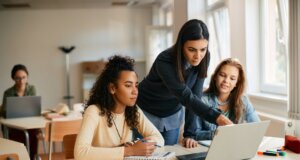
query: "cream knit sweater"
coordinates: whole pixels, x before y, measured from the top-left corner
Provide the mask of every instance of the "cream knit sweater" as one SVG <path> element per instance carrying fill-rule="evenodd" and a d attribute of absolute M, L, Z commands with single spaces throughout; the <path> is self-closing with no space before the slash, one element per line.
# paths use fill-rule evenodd
<path fill-rule="evenodd" d="M 82 126 L 77 138 L 75 146 L 74 155 L 76 160 L 98 160 L 103 159 L 107 160 L 111 159 L 115 160 L 124 159 L 124 147 L 119 145 L 132 141 L 132 132 L 125 122 L 124 126 L 125 115 L 124 113 L 118 114 L 114 114 L 114 120 L 116 128 L 113 123 L 112 127 L 108 127 L 106 116 L 99 116 L 100 110 L 94 105 L 88 107 L 84 114 Z M 164 146 L 164 140 L 159 132 L 151 122 L 147 119 L 139 107 L 138 111 L 140 114 L 139 125 L 138 129 L 139 133 L 145 137 L 149 137 L 159 145 Z M 122 139 L 121 141 L 118 132 L 120 133 Z"/>

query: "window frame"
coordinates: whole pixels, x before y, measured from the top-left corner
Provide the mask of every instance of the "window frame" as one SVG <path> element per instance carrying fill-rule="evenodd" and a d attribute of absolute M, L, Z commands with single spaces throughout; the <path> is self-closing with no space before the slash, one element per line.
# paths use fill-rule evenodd
<path fill-rule="evenodd" d="M 260 20 L 261 44 L 261 49 L 260 60 L 259 62 L 262 69 L 259 71 L 260 79 L 259 86 L 260 84 L 260 92 L 265 93 L 277 94 L 282 95 L 287 95 L 288 78 L 287 80 L 288 73 L 287 75 L 288 70 L 287 65 L 288 65 L 286 61 L 286 65 L 286 82 L 285 84 L 281 84 L 267 83 L 266 74 L 266 70 L 265 66 L 267 59 L 265 58 L 269 48 L 267 47 L 267 43 L 266 39 L 269 38 L 264 33 L 268 32 L 268 28 L 267 14 L 268 11 L 266 6 L 267 4 L 267 0 L 261 0 L 260 3 L 260 16 L 261 22 Z M 279 11 L 280 13 L 280 9 L 278 9 Z M 287 51 L 286 49 L 286 53 L 287 55 Z M 286 48 L 288 45 L 287 43 Z"/>

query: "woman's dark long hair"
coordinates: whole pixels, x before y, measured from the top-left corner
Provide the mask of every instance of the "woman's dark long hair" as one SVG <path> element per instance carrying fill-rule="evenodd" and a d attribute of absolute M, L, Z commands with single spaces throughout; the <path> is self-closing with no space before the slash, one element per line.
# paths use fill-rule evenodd
<path fill-rule="evenodd" d="M 112 125 L 112 121 L 113 117 L 112 115 L 112 111 L 114 108 L 116 103 L 113 98 L 111 93 L 109 91 L 108 87 L 110 83 L 117 85 L 117 82 L 119 78 L 120 73 L 123 71 L 134 71 L 134 63 L 135 61 L 129 57 L 124 57 L 116 55 L 109 58 L 108 63 L 106 63 L 105 67 L 101 74 L 98 77 L 90 92 L 90 96 L 89 99 L 86 104 L 86 108 L 90 106 L 91 105 L 96 105 L 100 110 L 100 115 L 105 115 L 109 118 L 107 118 L 108 126 L 111 127 Z M 138 123 L 139 116 L 138 109 L 136 105 L 133 106 L 127 107 L 126 106 L 125 113 L 125 119 L 128 126 L 132 129 L 137 127 Z"/>
<path fill-rule="evenodd" d="M 204 92 L 209 93 L 210 93 L 214 95 L 219 95 L 219 92 L 217 87 L 216 86 L 216 78 L 218 75 L 220 71 L 223 66 L 228 65 L 233 66 L 237 68 L 239 72 L 238 80 L 236 86 L 231 92 L 229 96 L 230 99 L 229 104 L 229 117 L 234 123 L 238 123 L 240 118 L 241 118 L 243 111 L 243 109 L 242 96 L 246 88 L 246 77 L 245 72 L 242 65 L 241 64 L 237 59 L 233 58 L 227 58 L 222 61 L 216 68 L 214 72 L 211 77 L 211 82 L 210 80 L 209 88 Z"/>
<path fill-rule="evenodd" d="M 197 40 L 204 39 L 208 41 L 209 41 L 209 34 L 208 29 L 205 23 L 200 20 L 194 19 L 187 21 L 182 27 L 179 32 L 175 45 L 172 47 L 176 64 L 176 70 L 179 77 L 180 81 L 184 82 L 184 75 L 185 75 L 183 67 L 184 67 L 183 62 L 184 62 L 183 47 L 186 41 L 193 40 Z M 208 49 L 204 57 L 201 61 L 199 65 L 197 66 L 196 67 L 198 71 L 198 76 L 199 78 L 203 78 L 207 77 L 207 72 L 209 64 L 210 58 L 210 53 Z"/>

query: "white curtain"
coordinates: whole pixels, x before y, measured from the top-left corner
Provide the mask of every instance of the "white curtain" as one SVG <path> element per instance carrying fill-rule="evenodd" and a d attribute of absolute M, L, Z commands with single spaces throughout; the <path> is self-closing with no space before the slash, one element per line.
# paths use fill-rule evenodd
<path fill-rule="evenodd" d="M 300 140 L 300 102 L 299 98 L 300 94 L 300 76 L 299 72 L 300 66 L 299 61 L 300 63 L 300 19 L 299 21 L 300 13 L 300 2 L 297 0 L 290 0 L 289 3 L 289 113 L 288 111 L 289 117 L 293 123 L 292 128 L 295 128 L 294 132 L 296 137 L 297 136 Z"/>
<path fill-rule="evenodd" d="M 296 120 L 300 120 L 300 76 L 299 72 L 300 68 L 300 42 L 300 33 L 299 35 L 300 29 L 300 22 L 299 18 L 300 14 L 300 5 L 298 0 L 290 0 L 289 3 L 289 118 Z"/>
<path fill-rule="evenodd" d="M 219 9 L 219 11 L 214 12 L 213 18 L 214 20 L 214 26 L 216 30 L 216 36 L 218 44 L 218 52 L 220 59 L 221 60 L 225 58 L 230 57 L 230 40 L 229 36 L 230 32 L 229 27 L 229 20 L 228 9 L 224 7 L 224 8 Z"/>

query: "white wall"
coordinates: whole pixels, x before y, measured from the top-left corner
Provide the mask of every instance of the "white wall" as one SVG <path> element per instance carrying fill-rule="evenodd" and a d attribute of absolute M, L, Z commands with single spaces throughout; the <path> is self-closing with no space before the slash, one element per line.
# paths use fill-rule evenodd
<path fill-rule="evenodd" d="M 94 61 L 106 58 L 116 53 L 120 53 L 125 54 L 140 60 L 144 60 L 144 30 L 146 25 L 151 25 L 151 8 L 145 8 L 141 9 L 135 8 L 117 8 L 85 9 L 49 10 L 28 10 L 6 11 L 0 11 L 0 93 L 0 97 L 2 97 L 4 90 L 13 85 L 13 82 L 10 77 L 10 73 L 13 66 L 18 63 L 25 64 L 29 70 L 29 83 L 36 85 L 38 95 L 42 95 L 42 102 L 43 108 L 48 108 L 53 106 L 60 102 L 65 102 L 62 97 L 66 94 L 65 55 L 57 48 L 60 46 L 66 46 L 75 45 L 76 49 L 70 54 L 71 80 L 71 94 L 76 97 L 71 103 L 77 103 L 82 101 L 81 66 L 81 62 L 86 61 Z"/>
<path fill-rule="evenodd" d="M 173 38 L 175 43 L 177 38 L 177 37 L 180 30 L 183 24 L 188 20 L 187 9 L 187 1 L 189 0 L 174 0 L 174 27 Z"/>

